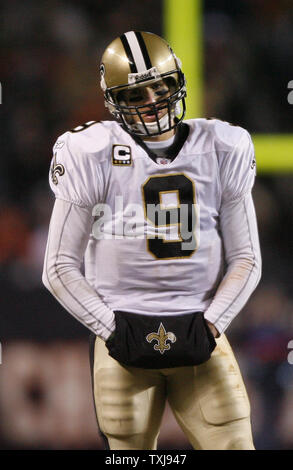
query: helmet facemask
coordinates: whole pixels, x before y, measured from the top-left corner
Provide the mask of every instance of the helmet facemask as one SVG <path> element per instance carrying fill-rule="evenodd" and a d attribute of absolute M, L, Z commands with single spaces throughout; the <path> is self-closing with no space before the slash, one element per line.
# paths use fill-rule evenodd
<path fill-rule="evenodd" d="M 142 137 L 149 137 L 159 135 L 169 131 L 177 126 L 179 122 L 183 120 L 185 113 L 185 100 L 186 92 L 184 74 L 179 70 L 173 70 L 169 72 L 161 75 L 155 79 L 142 80 L 132 85 L 128 84 L 105 89 L 105 104 L 113 115 L 120 120 L 124 128 L 130 133 Z M 140 92 L 141 87 L 151 86 L 162 83 L 167 90 L 168 96 L 158 97 L 155 102 L 146 104 L 135 105 L 130 102 L 126 103 L 127 96 L 130 93 Z M 155 120 L 148 122 L 144 118 L 150 114 L 155 116 Z M 159 112 L 164 110 L 168 111 L 161 116 Z M 139 119 L 133 119 L 136 115 Z"/>

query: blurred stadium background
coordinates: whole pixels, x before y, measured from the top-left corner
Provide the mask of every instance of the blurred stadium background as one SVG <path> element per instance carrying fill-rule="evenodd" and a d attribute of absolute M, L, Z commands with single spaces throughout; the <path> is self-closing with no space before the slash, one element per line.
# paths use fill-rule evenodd
<path fill-rule="evenodd" d="M 109 119 L 98 84 L 98 63 L 105 47 L 113 38 L 128 30 L 148 30 L 163 36 L 166 32 L 166 3 L 160 0 L 137 1 L 133 0 L 68 1 L 2 0 L 0 22 L 2 103 L 0 107 L 2 164 L 0 176 L 0 336 L 2 355 L 0 370 L 0 449 L 102 449 L 102 444 L 97 431 L 91 393 L 88 357 L 88 331 L 62 309 L 41 284 L 41 273 L 49 220 L 53 202 L 47 178 L 52 146 L 58 136 L 67 130 L 87 121 Z M 253 430 L 257 449 L 293 449 L 293 365 L 288 362 L 288 342 L 293 339 L 292 267 L 293 183 L 292 165 L 293 151 L 289 140 L 286 145 L 287 171 L 280 168 L 277 146 L 270 171 L 265 169 L 266 155 L 260 146 L 258 174 L 254 195 L 259 225 L 263 262 L 263 275 L 261 283 L 244 309 L 226 332 L 241 366 L 251 400 Z M 247 128 L 253 135 L 290 134 L 292 130 L 293 106 L 288 103 L 288 82 L 293 79 L 292 62 L 293 38 L 293 6 L 291 0 L 245 0 L 223 1 L 202 0 L 202 117 L 215 116 Z M 159 442 L 160 449 L 190 449 L 189 445 L 167 407 Z M 187 0 L 176 2 L 179 13 L 191 2 Z"/>

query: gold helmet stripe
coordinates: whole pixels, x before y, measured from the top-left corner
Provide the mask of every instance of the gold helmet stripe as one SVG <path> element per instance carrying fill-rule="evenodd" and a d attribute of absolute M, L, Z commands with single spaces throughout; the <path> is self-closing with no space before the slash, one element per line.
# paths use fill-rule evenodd
<path fill-rule="evenodd" d="M 137 70 L 138 73 L 143 72 L 147 70 L 152 67 L 147 67 L 143 53 L 139 42 L 136 33 L 133 31 L 131 31 L 124 34 L 127 40 L 131 50 Z M 146 50 L 145 44 L 144 47 L 144 52 L 148 52 Z M 144 43 L 142 37 L 141 39 L 143 43 Z"/>

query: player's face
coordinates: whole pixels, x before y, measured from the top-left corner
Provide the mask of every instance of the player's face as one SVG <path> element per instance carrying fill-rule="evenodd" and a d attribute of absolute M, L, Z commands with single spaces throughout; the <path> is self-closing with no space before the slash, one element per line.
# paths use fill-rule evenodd
<path fill-rule="evenodd" d="M 130 90 L 123 92 L 123 99 L 127 106 L 140 106 L 139 111 L 143 114 L 143 118 L 146 123 L 156 121 L 156 115 L 154 111 L 154 105 L 156 105 L 156 110 L 158 114 L 158 119 L 161 119 L 167 112 L 166 103 L 163 101 L 170 96 L 171 92 L 167 84 L 162 80 L 161 80 L 147 86 L 143 86 L 134 88 Z M 134 122 L 140 122 L 140 119 L 135 110 L 133 113 L 133 118 Z M 159 105 L 162 100 L 161 106 Z"/>

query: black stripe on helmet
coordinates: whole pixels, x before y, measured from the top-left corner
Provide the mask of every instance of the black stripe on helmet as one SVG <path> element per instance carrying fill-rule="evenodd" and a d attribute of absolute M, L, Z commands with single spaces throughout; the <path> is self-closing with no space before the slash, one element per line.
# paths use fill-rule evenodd
<path fill-rule="evenodd" d="M 142 36 L 141 32 L 135 32 L 135 34 L 142 52 L 146 67 L 147 71 L 148 69 L 152 68 L 152 64 L 149 56 L 145 42 Z"/>
<path fill-rule="evenodd" d="M 133 56 L 130 46 L 126 37 L 124 33 L 123 35 L 120 36 L 120 39 L 122 43 L 126 54 L 129 62 L 131 73 L 137 73 L 137 69 Z"/>

